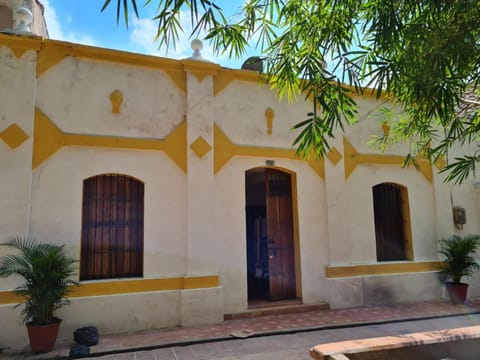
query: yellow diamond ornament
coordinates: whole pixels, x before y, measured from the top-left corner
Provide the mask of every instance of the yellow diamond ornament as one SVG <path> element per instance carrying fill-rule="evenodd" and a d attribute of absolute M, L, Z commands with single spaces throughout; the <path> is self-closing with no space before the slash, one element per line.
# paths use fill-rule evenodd
<path fill-rule="evenodd" d="M 201 136 L 200 136 L 189 146 L 192 150 L 199 158 L 203 158 L 211 149 L 211 147 L 209 143 Z"/>
<path fill-rule="evenodd" d="M 16 124 L 12 124 L 1 132 L 0 133 L 0 139 L 1 139 L 12 149 L 14 149 L 18 147 L 29 138 L 28 134 L 27 134 Z"/>
<path fill-rule="evenodd" d="M 342 155 L 339 152 L 334 146 L 327 155 L 327 158 L 335 165 L 342 159 Z"/>

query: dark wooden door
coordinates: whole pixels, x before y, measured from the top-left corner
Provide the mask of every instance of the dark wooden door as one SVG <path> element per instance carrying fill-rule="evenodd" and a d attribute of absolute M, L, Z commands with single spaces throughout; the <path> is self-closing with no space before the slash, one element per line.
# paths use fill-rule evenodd
<path fill-rule="evenodd" d="M 266 169 L 266 204 L 268 249 L 269 279 L 269 295 L 271 300 L 296 298 L 295 270 L 294 253 L 293 228 L 293 218 L 291 188 L 291 175 L 274 169 Z"/>

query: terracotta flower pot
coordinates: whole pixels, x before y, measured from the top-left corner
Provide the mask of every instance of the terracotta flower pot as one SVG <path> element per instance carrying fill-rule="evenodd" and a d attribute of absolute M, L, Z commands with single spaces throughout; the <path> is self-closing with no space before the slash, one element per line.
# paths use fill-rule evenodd
<path fill-rule="evenodd" d="M 462 304 L 465 302 L 467 295 L 468 288 L 468 284 L 462 283 L 457 283 L 447 282 L 446 285 L 447 291 L 449 295 L 449 297 L 452 303 L 457 304 Z"/>
<path fill-rule="evenodd" d="M 61 319 L 57 319 L 57 321 L 51 324 L 45 325 L 41 325 L 35 326 L 27 323 L 27 327 L 30 344 L 31 349 L 33 353 L 44 353 L 48 352 L 52 350 L 55 344 L 58 335 L 59 329 L 61 323 Z"/>

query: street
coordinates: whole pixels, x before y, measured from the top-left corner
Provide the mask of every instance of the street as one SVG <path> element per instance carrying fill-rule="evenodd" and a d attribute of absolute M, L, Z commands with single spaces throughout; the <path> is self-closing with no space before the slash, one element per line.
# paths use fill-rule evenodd
<path fill-rule="evenodd" d="M 426 320 L 403 322 L 325 330 L 301 332 L 290 334 L 251 338 L 198 344 L 180 347 L 171 347 L 144 351 L 114 354 L 94 358 L 97 359 L 144 360 L 205 360 L 209 359 L 224 360 L 310 360 L 309 349 L 316 344 L 363 338 L 385 336 L 470 326 L 480 325 L 480 315 L 466 315 Z"/>

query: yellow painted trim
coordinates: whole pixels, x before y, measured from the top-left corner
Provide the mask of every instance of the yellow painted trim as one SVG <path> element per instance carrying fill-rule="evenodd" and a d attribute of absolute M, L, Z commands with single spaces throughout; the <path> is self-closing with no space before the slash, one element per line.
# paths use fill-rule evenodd
<path fill-rule="evenodd" d="M 266 84 L 267 82 L 265 77 L 263 76 L 260 77 L 260 73 L 253 71 L 248 70 L 236 69 L 221 68 L 215 77 L 214 88 L 214 94 L 215 96 L 223 90 L 232 82 L 236 80 L 241 81 L 262 83 Z M 354 86 L 343 84 L 341 85 L 347 89 L 352 91 L 353 96 L 357 96 L 363 97 L 369 99 L 377 99 L 376 94 L 376 89 L 368 88 L 364 90 L 364 94 L 362 95 L 357 92 Z M 388 97 L 383 91 L 378 99 L 381 100 L 387 99 Z M 308 98 L 313 102 L 313 95 Z"/>
<path fill-rule="evenodd" d="M 46 40 L 42 45 L 37 58 L 37 63 L 36 74 L 38 79 L 41 75 L 45 72 L 58 63 L 66 57 L 73 54 L 73 49 L 72 51 L 73 44 L 71 44 L 71 47 L 67 47 L 67 43 L 48 42 Z"/>
<path fill-rule="evenodd" d="M 435 162 L 435 166 L 436 166 L 438 170 L 442 170 L 447 164 L 447 163 L 446 159 L 442 156 L 436 161 L 438 162 Z"/>
<path fill-rule="evenodd" d="M 386 121 L 384 121 L 381 126 L 383 131 L 384 135 L 387 136 L 390 134 L 390 126 L 388 122 Z"/>
<path fill-rule="evenodd" d="M 391 263 L 368 264 L 362 265 L 338 266 L 326 266 L 325 269 L 326 277 L 329 278 L 350 277 L 355 276 L 384 275 L 402 273 L 429 272 L 441 271 L 443 267 L 443 262 L 439 261 L 426 261 L 424 262 L 413 262 Z"/>
<path fill-rule="evenodd" d="M 125 280 L 93 283 L 82 283 L 72 291 L 72 293 L 68 296 L 71 298 L 75 298 L 91 296 L 99 296 L 114 295 L 130 293 L 147 292 L 167 290 L 175 290 L 182 289 L 182 278 L 166 278 L 162 279 Z"/>
<path fill-rule="evenodd" d="M 13 150 L 17 148 L 27 140 L 29 139 L 29 136 L 18 124 L 14 123 L 9 126 L 2 131 L 0 131 L 0 139 L 2 140 Z"/>
<path fill-rule="evenodd" d="M 405 251 L 406 259 L 412 261 L 414 260 L 413 247 L 413 240 L 411 228 L 410 212 L 409 203 L 408 189 L 404 186 L 400 185 L 401 207 L 404 224 L 403 224 L 405 247 Z"/>
<path fill-rule="evenodd" d="M 291 176 L 291 192 L 292 196 L 291 199 L 292 203 L 293 223 L 294 249 L 295 276 L 296 284 L 296 292 L 297 298 L 302 298 L 302 280 L 301 271 L 300 242 L 299 227 L 298 204 L 298 194 L 296 173 L 288 171 Z"/>
<path fill-rule="evenodd" d="M 273 123 L 275 115 L 275 113 L 269 106 L 265 111 L 265 118 L 267 130 L 267 134 L 270 136 L 272 135 L 273 131 L 272 132 L 273 127 Z"/>
<path fill-rule="evenodd" d="M 202 82 L 205 77 L 210 76 L 215 76 L 220 68 L 220 65 L 214 63 L 203 61 L 190 60 L 182 60 L 183 68 L 184 72 L 192 73 L 196 77 L 199 82 Z"/>
<path fill-rule="evenodd" d="M 343 137 L 344 149 L 344 161 L 345 179 L 348 178 L 358 165 L 365 164 L 394 165 L 401 166 L 404 160 L 404 156 L 375 154 L 362 154 L 357 152 L 357 151 L 345 136 Z M 417 158 L 418 165 L 418 169 L 423 176 L 431 183 L 433 179 L 432 167 L 428 160 L 421 158 Z"/>
<path fill-rule="evenodd" d="M 211 151 L 212 148 L 210 144 L 201 136 L 200 136 L 191 144 L 190 145 L 190 149 L 200 158 L 202 158 Z"/>
<path fill-rule="evenodd" d="M 78 287 L 74 287 L 68 298 L 77 298 L 93 296 L 102 296 L 161 291 L 174 290 L 199 289 L 217 287 L 219 286 L 219 278 L 217 274 L 211 276 L 181 277 L 150 279 L 120 280 L 115 281 L 95 282 L 91 282 L 81 283 Z M 20 303 L 24 300 L 12 291 L 0 291 L 0 305 L 5 304 L 16 304 Z"/>
<path fill-rule="evenodd" d="M 344 84 L 341 86 L 352 91 L 352 95 L 369 99 L 376 100 L 376 99 L 381 100 L 388 100 L 389 96 L 383 91 L 382 92 L 378 98 L 377 99 L 376 92 L 377 94 L 377 89 L 372 88 L 368 88 L 364 89 L 364 93 L 363 94 L 359 94 L 355 88 L 355 87 L 350 85 Z"/>
<path fill-rule="evenodd" d="M 261 147 L 245 146 L 233 144 L 230 140 L 216 124 L 214 126 L 214 173 L 216 173 L 223 168 L 228 161 L 235 156 L 247 156 L 271 158 L 283 158 L 297 160 L 302 160 L 298 158 L 294 149 L 287 149 L 275 148 Z M 306 161 L 317 173 L 323 180 L 325 177 L 324 160 L 315 158 L 312 154 Z"/>
<path fill-rule="evenodd" d="M 38 108 L 35 109 L 34 130 L 33 155 L 32 158 L 32 168 L 35 168 L 46 160 L 62 147 L 64 145 L 62 137 L 63 135 L 60 129 L 53 124 L 48 117 L 41 112 Z"/>
<path fill-rule="evenodd" d="M 206 75 L 215 77 L 214 88 L 214 95 L 218 94 L 234 80 L 266 83 L 265 77 L 260 77 L 258 72 L 248 70 L 221 68 L 219 64 L 190 60 L 178 60 L 121 51 L 66 42 L 38 37 L 0 34 L 0 44 L 9 47 L 19 59 L 27 50 L 34 50 L 39 51 L 37 61 L 37 78 L 68 56 L 106 62 L 123 64 L 163 70 L 183 93 L 186 93 L 186 79 L 185 72 L 192 72 L 201 82 Z M 375 89 L 366 89 L 364 97 L 369 98 L 376 98 Z M 353 91 L 354 95 L 358 95 L 354 87 L 344 84 L 343 86 Z M 386 97 L 382 93 L 381 98 Z"/>
<path fill-rule="evenodd" d="M 214 82 L 214 97 L 218 94 L 228 86 L 234 80 L 250 82 L 261 82 L 265 83 L 264 78 L 261 79 L 258 72 L 246 70 L 223 69 L 224 68 L 219 70 L 215 77 Z"/>
<path fill-rule="evenodd" d="M 219 285 L 219 277 L 217 276 L 201 276 L 203 277 L 197 276 L 199 277 L 184 277 L 183 280 L 183 285 L 182 289 L 190 289 L 205 288 L 218 287 Z"/>
<path fill-rule="evenodd" d="M 32 168 L 35 168 L 48 159 L 63 146 L 87 146 L 142 150 L 156 150 L 163 151 L 185 172 L 187 172 L 186 135 L 186 121 L 182 122 L 175 130 L 164 139 L 155 139 L 129 138 L 110 136 L 101 136 L 64 133 L 44 114 L 36 107 L 35 115 L 34 138 Z"/>
<path fill-rule="evenodd" d="M 186 94 L 186 79 L 185 72 L 192 72 L 200 82 L 206 76 L 215 76 L 214 95 L 218 94 L 234 80 L 266 83 L 265 77 L 260 78 L 258 72 L 248 70 L 221 68 L 219 64 L 190 60 L 178 60 L 121 51 L 72 43 L 32 36 L 24 36 L 0 34 L 0 44 L 8 46 L 19 59 L 27 50 L 34 50 L 39 51 L 37 61 L 37 78 L 68 56 L 106 62 L 123 64 L 163 70 L 183 93 Z M 375 89 L 367 89 L 363 95 L 367 98 L 376 98 Z M 354 95 L 358 95 L 354 87 L 347 85 L 342 86 L 352 90 Z M 381 98 L 385 97 L 382 93 Z"/>
<path fill-rule="evenodd" d="M 332 147 L 331 149 L 326 156 L 335 167 L 337 164 L 343 157 L 340 152 L 335 148 L 337 147 Z"/>
<path fill-rule="evenodd" d="M 17 295 L 12 291 L 0 291 L 0 305 L 9 304 L 17 304 L 22 302 L 23 300 L 23 298 Z"/>
<path fill-rule="evenodd" d="M 39 52 L 37 62 L 37 77 L 39 77 L 45 72 L 68 56 L 112 63 L 119 63 L 132 66 L 137 66 L 163 70 L 180 90 L 186 94 L 186 76 L 181 62 L 177 60 L 120 51 L 82 45 L 53 40 L 45 39 Z"/>
<path fill-rule="evenodd" d="M 27 50 L 33 50 L 37 51 L 40 49 L 42 42 L 42 38 L 34 36 L 20 36 L 11 34 L 11 35 L 4 34 L 0 34 L 0 46 L 5 46 L 9 48 L 13 52 L 17 59 L 20 59 Z"/>
<path fill-rule="evenodd" d="M 112 114 L 116 114 L 114 115 L 120 114 L 120 108 L 123 102 L 123 95 L 121 91 L 119 90 L 116 90 L 112 91 L 109 97 L 110 100 L 112 104 Z"/>

